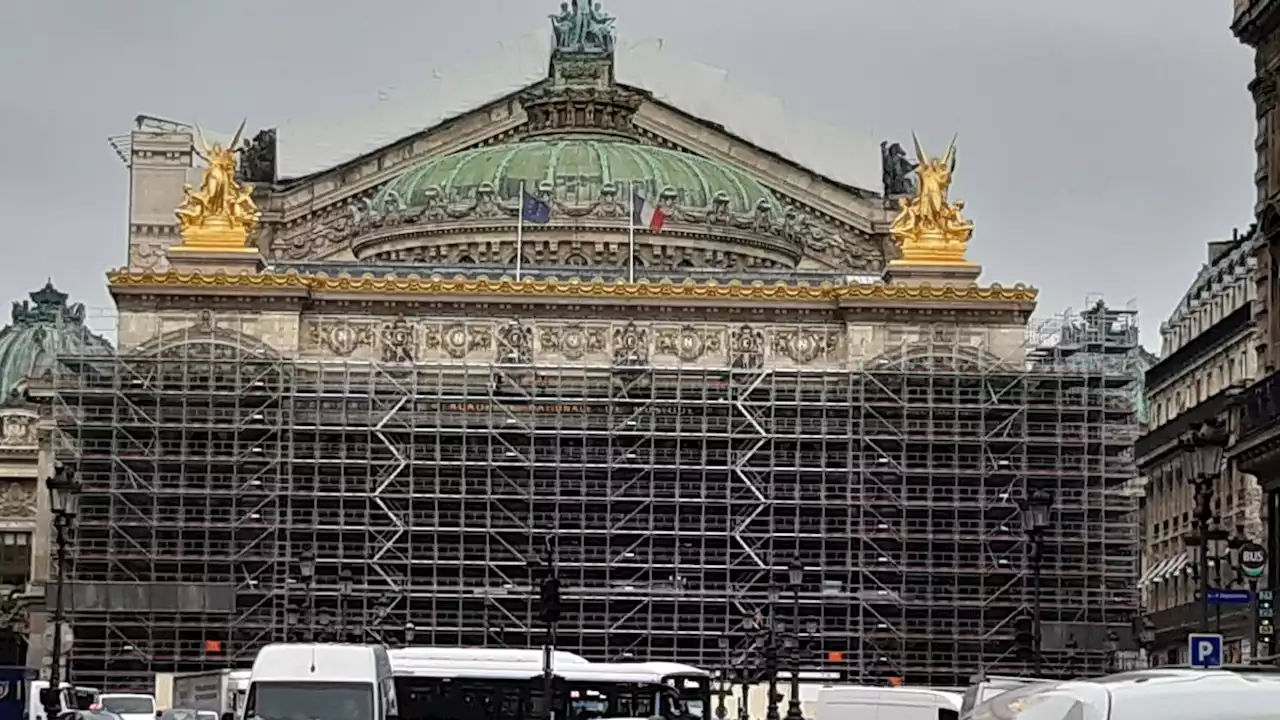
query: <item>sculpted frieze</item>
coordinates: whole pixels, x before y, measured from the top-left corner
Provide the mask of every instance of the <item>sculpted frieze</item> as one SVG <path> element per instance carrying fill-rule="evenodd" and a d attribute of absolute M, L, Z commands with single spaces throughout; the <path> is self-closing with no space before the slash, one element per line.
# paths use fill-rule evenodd
<path fill-rule="evenodd" d="M 462 360 L 475 353 L 485 353 L 493 348 L 492 328 L 486 323 L 449 322 L 430 325 L 424 328 L 424 346 L 429 352 L 441 353 L 446 357 L 456 360 Z"/>
<path fill-rule="evenodd" d="M 690 363 L 698 362 L 709 356 L 715 356 L 724 352 L 724 332 L 719 329 L 702 327 L 697 325 L 688 324 L 677 328 L 658 328 L 655 337 L 655 354 L 671 356 L 683 362 Z"/>
<path fill-rule="evenodd" d="M 561 325 L 552 325 L 541 327 L 539 333 L 539 345 L 542 352 L 557 354 L 570 361 L 582 360 L 589 355 L 605 353 L 608 343 L 608 336 L 606 327 L 595 325 L 586 325 L 579 323 Z"/>
<path fill-rule="evenodd" d="M 422 318 L 406 315 L 391 317 L 334 317 L 305 319 L 303 326 L 313 352 L 318 350 L 321 356 L 391 362 L 460 362 L 517 366 L 555 365 L 573 363 L 621 368 L 666 367 L 685 365 L 755 370 L 774 366 L 804 368 L 860 366 L 876 351 L 873 326 L 807 325 L 756 323 L 725 325 L 712 322 L 650 322 L 642 320 L 597 320 L 500 318 L 495 320 L 468 318 Z"/>
<path fill-rule="evenodd" d="M 839 361 L 843 359 L 839 355 L 842 348 L 842 331 L 831 328 L 817 328 L 813 329 L 803 328 L 775 328 L 772 334 L 771 350 L 775 355 L 783 357 L 798 366 L 808 366 L 820 361 Z"/>

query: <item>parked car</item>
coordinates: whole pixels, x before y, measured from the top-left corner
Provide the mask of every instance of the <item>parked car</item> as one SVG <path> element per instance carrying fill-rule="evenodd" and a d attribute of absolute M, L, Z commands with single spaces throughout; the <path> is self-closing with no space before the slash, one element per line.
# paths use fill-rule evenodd
<path fill-rule="evenodd" d="M 1003 692 L 977 706 L 963 720 L 1205 720 L 1274 720 L 1280 701 L 1280 672 L 1276 668 L 1242 667 L 1211 670 L 1168 668 L 1134 671 L 1095 679 L 1059 682 L 1037 682 Z"/>

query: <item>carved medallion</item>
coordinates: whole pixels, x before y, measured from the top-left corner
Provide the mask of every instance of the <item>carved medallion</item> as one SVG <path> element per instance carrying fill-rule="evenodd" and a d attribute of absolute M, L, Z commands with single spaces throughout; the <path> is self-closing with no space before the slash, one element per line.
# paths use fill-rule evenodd
<path fill-rule="evenodd" d="M 572 324 L 561 327 L 547 327 L 540 329 L 539 344 L 543 350 L 560 354 L 565 358 L 573 361 L 580 360 L 588 354 L 605 352 L 607 342 L 606 335 L 603 328 L 584 326 L 580 324 Z"/>
<path fill-rule="evenodd" d="M 439 351 L 454 359 L 463 359 L 472 352 L 491 350 L 493 343 L 489 326 L 480 324 L 451 323 L 443 326 L 434 326 L 426 328 L 424 332 L 424 346 L 429 350 Z"/>
<path fill-rule="evenodd" d="M 632 367 L 649 365 L 649 328 L 637 326 L 633 321 L 621 327 L 615 328 L 613 332 L 613 361 L 615 366 Z"/>
<path fill-rule="evenodd" d="M 381 357 L 384 362 L 414 362 L 417 358 L 413 328 L 404 317 L 398 317 L 393 321 L 384 325 L 380 330 L 381 348 Z"/>
<path fill-rule="evenodd" d="M 526 365 L 532 364 L 533 358 L 533 330 L 518 320 L 507 323 L 500 328 L 497 334 L 498 348 L 496 360 L 499 364 Z"/>
<path fill-rule="evenodd" d="M 765 340 L 763 331 L 748 325 L 744 325 L 731 332 L 729 345 L 730 365 L 736 369 L 758 369 L 764 365 L 764 356 Z"/>
<path fill-rule="evenodd" d="M 786 330 L 774 330 L 772 348 L 774 353 L 784 356 L 799 365 L 808 365 L 816 360 L 828 357 L 839 348 L 839 337 L 837 333 L 825 329 L 811 330 L 806 329 Z"/>
<path fill-rule="evenodd" d="M 327 349 L 333 354 L 340 357 L 348 357 L 361 347 L 372 347 L 374 343 L 374 333 L 372 328 L 367 326 L 355 325 L 344 319 L 333 323 L 314 322 L 310 327 L 310 336 L 313 344 Z"/>
<path fill-rule="evenodd" d="M 686 325 L 678 329 L 661 329 L 656 335 L 656 351 L 661 354 L 674 356 L 685 362 L 694 362 L 700 360 L 708 353 L 715 354 L 723 351 L 723 340 L 720 331 L 703 329 L 692 325 Z"/>

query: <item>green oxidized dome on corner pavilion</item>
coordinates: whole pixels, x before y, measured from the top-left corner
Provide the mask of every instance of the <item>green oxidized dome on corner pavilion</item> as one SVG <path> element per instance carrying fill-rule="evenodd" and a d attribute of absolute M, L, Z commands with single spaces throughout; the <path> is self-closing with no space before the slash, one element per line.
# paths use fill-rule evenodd
<path fill-rule="evenodd" d="M 85 324 L 85 310 L 82 304 L 68 305 L 68 295 L 55 289 L 50 282 L 41 289 L 30 294 L 30 301 L 14 302 L 12 312 L 12 323 L 0 330 L 0 405 L 20 404 L 21 398 L 15 393 L 27 377 L 38 377 L 57 369 L 60 357 L 110 355 L 114 351 L 109 341 L 89 330 Z"/>
<path fill-rule="evenodd" d="M 478 148 L 429 160 L 407 171 L 384 187 L 373 200 L 373 208 L 383 210 L 392 192 L 408 210 L 428 203 L 428 191 L 434 189 L 449 202 L 472 199 L 483 184 L 490 183 L 499 201 L 518 202 L 522 183 L 531 194 L 549 185 L 555 198 L 568 204 L 596 201 L 605 185 L 612 184 L 618 197 L 624 201 L 631 182 L 646 198 L 657 198 L 667 189 L 676 192 L 676 205 L 703 210 L 710 207 L 718 195 L 728 199 L 730 211 L 745 213 L 754 211 L 763 198 L 776 213 L 781 207 L 772 191 L 744 172 L 698 156 L 637 143 L 614 137 L 577 135 L 542 137 L 521 142 Z"/>

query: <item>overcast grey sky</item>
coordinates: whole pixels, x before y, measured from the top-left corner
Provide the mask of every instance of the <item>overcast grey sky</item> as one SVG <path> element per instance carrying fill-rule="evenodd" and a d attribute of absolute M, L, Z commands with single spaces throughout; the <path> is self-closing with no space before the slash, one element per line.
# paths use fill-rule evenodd
<path fill-rule="evenodd" d="M 1115 304 L 1137 301 L 1148 345 L 1205 257 L 1204 243 L 1251 222 L 1254 123 L 1248 91 L 1253 56 L 1229 34 L 1230 0 L 602 0 L 629 38 L 664 37 L 680 55 L 729 70 L 739 83 L 776 96 L 801 115 L 903 141 L 914 128 L 930 146 L 960 133 L 959 164 L 953 196 L 964 199 L 978 227 L 971 250 L 989 281 L 1030 283 L 1042 288 L 1042 314 L 1080 306 L 1089 293 L 1102 293 Z M 5 261 L 0 266 L 0 297 L 22 298 L 47 277 L 91 307 L 110 306 L 102 273 L 125 262 L 128 172 L 106 143 L 107 135 L 126 133 L 139 112 L 230 130 L 246 115 L 251 127 L 267 127 L 291 117 L 312 118 L 375 100 L 379 89 L 412 86 L 436 67 L 450 72 L 535 26 L 558 6 L 558 0 L 366 0 L 350 3 L 297 0 L 10 0 L 0 3 L 0 127 L 6 144 L 0 163 L 0 216 L 4 217 Z"/>

